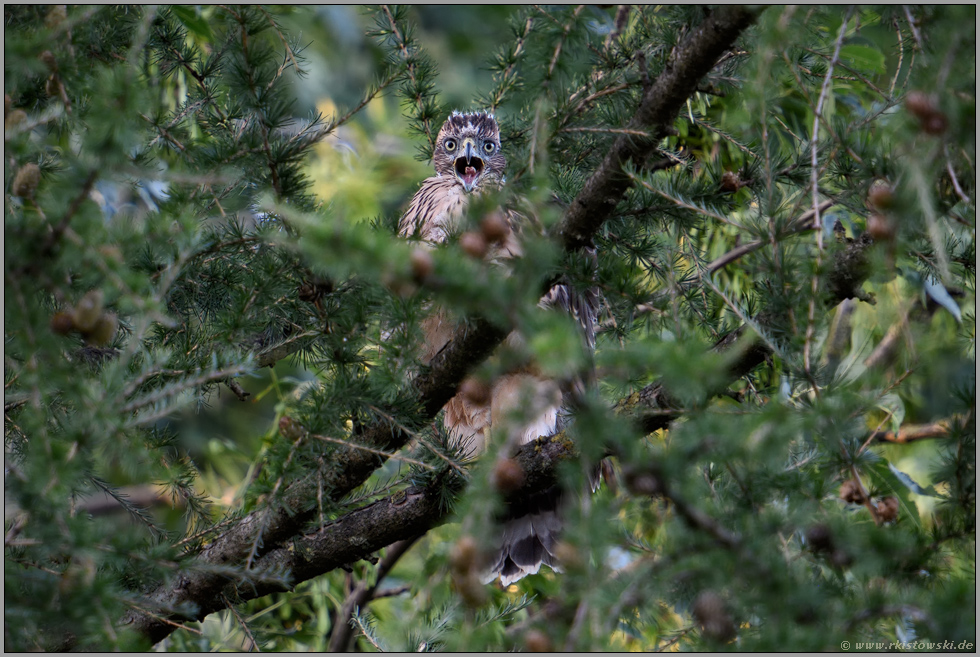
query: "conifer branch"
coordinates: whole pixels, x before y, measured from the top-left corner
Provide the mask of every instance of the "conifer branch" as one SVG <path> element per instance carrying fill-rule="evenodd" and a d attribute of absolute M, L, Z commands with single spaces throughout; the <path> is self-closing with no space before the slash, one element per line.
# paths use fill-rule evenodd
<path fill-rule="evenodd" d="M 225 570 L 214 571 L 213 566 L 242 563 L 253 554 L 254 568 L 248 573 L 249 581 L 271 561 L 278 563 L 285 557 L 264 558 L 290 541 L 315 514 L 315 509 L 309 502 L 317 497 L 318 475 L 314 473 L 288 486 L 278 497 L 276 507 L 253 512 L 210 543 L 195 560 L 203 566 L 212 566 L 184 576 L 152 593 L 151 598 L 161 605 L 174 608 L 192 602 L 200 610 L 195 618 L 200 619 L 221 607 L 219 595 L 230 580 Z M 428 370 L 415 379 L 413 386 L 420 402 L 423 417 L 429 420 L 451 399 L 468 372 L 482 362 L 503 339 L 508 332 L 478 318 L 460 329 L 453 340 L 432 361 Z M 376 468 L 385 462 L 387 455 L 350 446 L 332 460 L 333 466 L 322 475 L 322 486 L 334 500 L 339 500 L 364 482 Z M 365 428 L 353 437 L 362 445 L 390 453 L 406 444 L 411 436 L 385 422 L 378 422 Z M 346 546 L 336 564 L 333 559 L 304 565 L 304 573 L 316 567 L 327 567 L 316 574 L 356 561 L 393 542 L 414 535 L 410 530 L 392 537 L 388 534 L 374 542 Z M 414 511 L 421 519 L 414 524 L 411 518 L 388 529 L 400 531 L 406 527 L 420 532 L 429 527 L 422 520 L 434 521 L 438 516 L 432 514 L 442 509 L 440 495 L 432 494 Z M 175 628 L 152 617 L 137 614 L 126 621 L 155 643 L 170 633 Z M 294 582 L 302 581 L 313 576 L 303 577 L 293 570 Z M 362 529 L 355 536 L 365 535 Z M 384 517 L 378 522 L 387 523 Z"/>
<path fill-rule="evenodd" d="M 311 534 L 299 536 L 281 546 L 269 550 L 257 559 L 247 577 L 241 574 L 233 579 L 222 569 L 189 574 L 179 578 L 169 596 L 155 596 L 161 607 L 174 610 L 181 603 L 193 602 L 197 610 L 193 618 L 200 619 L 225 607 L 225 596 L 242 601 L 289 589 L 299 583 L 361 559 L 395 542 L 415 538 L 436 524 L 444 513 L 437 484 L 429 488 L 404 491 L 349 513 Z M 180 616 L 171 614 L 165 616 L 135 611 L 126 621 L 155 643 L 170 634 Z M 286 581 L 272 575 L 287 572 L 291 575 Z M 209 587 L 200 587 L 204 575 L 209 575 Z M 188 598 L 186 593 L 193 593 L 193 598 Z"/>
<path fill-rule="evenodd" d="M 516 65 L 524 53 L 526 40 L 531 31 L 533 24 L 533 17 L 529 12 L 522 27 L 516 31 L 514 47 L 511 51 L 499 57 L 498 65 L 503 66 L 503 70 L 494 74 L 495 87 L 489 96 L 489 100 L 486 104 L 488 109 L 492 113 L 496 112 L 509 91 L 517 84 L 517 78 Z"/>
<path fill-rule="evenodd" d="M 710 263 L 707 267 L 707 273 L 711 274 L 721 269 L 747 254 L 772 243 L 768 240 L 764 241 L 759 240 L 738 246 Z M 800 233 L 814 228 L 812 221 L 815 209 L 812 208 L 793 221 L 784 234 L 788 235 Z M 825 211 L 835 203 L 831 198 L 819 204 L 816 209 L 821 212 Z"/>
<path fill-rule="evenodd" d="M 411 36 L 406 29 L 399 26 L 398 18 L 388 5 L 382 5 L 381 9 L 387 22 L 387 32 L 394 38 L 394 45 L 404 62 L 404 69 L 407 83 L 404 88 L 406 99 L 414 106 L 415 118 L 418 130 L 426 139 L 426 148 L 424 152 L 431 156 L 434 148 L 435 133 L 432 123 L 432 108 L 429 104 L 432 85 L 428 78 L 430 74 L 428 61 L 412 41 Z"/>
<path fill-rule="evenodd" d="M 143 524 L 155 535 L 159 536 L 166 535 L 165 531 L 157 526 L 147 511 L 132 500 L 129 494 L 123 492 L 113 487 L 98 477 L 92 476 L 89 480 L 107 496 L 116 502 L 117 505 L 127 511 L 134 519 Z M 155 492 L 150 492 L 150 499 L 152 500 L 158 497 Z M 90 513 L 95 512 L 94 508 L 88 507 L 87 509 Z"/>
<path fill-rule="evenodd" d="M 316 139 L 321 140 L 333 133 L 336 129 L 345 124 L 349 120 L 396 80 L 398 79 L 400 73 L 397 68 L 392 67 L 381 81 L 374 85 L 364 96 L 361 101 L 342 116 L 332 118 L 329 124 L 323 127 L 317 132 Z"/>
<path fill-rule="evenodd" d="M 654 137 L 645 139 L 626 134 L 615 141 L 598 169 L 594 172 L 570 206 L 556 231 L 567 251 L 589 246 L 597 230 L 610 217 L 632 183 L 623 171 L 630 160 L 639 169 L 654 157 L 658 140 L 666 135 L 677 114 L 705 75 L 709 72 L 724 53 L 758 16 L 758 10 L 735 6 L 724 6 L 716 9 L 675 49 L 662 72 L 644 94 L 627 129 L 648 132 Z"/>
<path fill-rule="evenodd" d="M 381 559 L 373 576 L 374 583 L 369 585 L 368 578 L 362 579 L 348 596 L 337 615 L 334 627 L 329 640 L 328 651 L 333 652 L 345 651 L 352 635 L 352 626 L 349 621 L 356 610 L 364 608 L 372 599 L 379 597 L 387 597 L 381 595 L 384 591 L 378 591 L 379 585 L 399 560 L 415 543 L 421 535 L 402 540 L 388 546 L 385 556 Z"/>
<path fill-rule="evenodd" d="M 258 7 L 259 11 L 264 15 L 279 39 L 285 51 L 284 61 L 273 78 L 267 86 L 267 90 L 270 89 L 274 81 L 279 79 L 286 67 L 286 62 L 290 62 L 295 70 L 299 73 L 304 73 L 298 62 L 296 57 L 276 21 L 265 9 Z"/>
<path fill-rule="evenodd" d="M 98 177 L 98 170 L 92 170 L 86 178 L 79 193 L 75 196 L 59 222 L 46 237 L 40 248 L 39 256 L 16 273 L 21 275 L 39 271 L 42 262 L 51 255 L 67 229 L 71 221 L 80 208 L 83 201 L 87 199 Z"/>
<path fill-rule="evenodd" d="M 630 10 L 630 5 L 618 5 L 613 29 L 609 33 L 604 41 L 603 50 L 608 51 L 612 45 L 619 37 L 627 22 Z"/>

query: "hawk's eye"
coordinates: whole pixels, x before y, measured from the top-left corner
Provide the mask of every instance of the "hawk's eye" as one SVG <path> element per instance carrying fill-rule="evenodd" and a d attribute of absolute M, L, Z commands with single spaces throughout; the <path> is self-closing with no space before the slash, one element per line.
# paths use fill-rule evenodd
<path fill-rule="evenodd" d="M 444 147 L 447 152 L 452 152 L 457 148 L 457 143 L 455 139 L 449 138 L 444 141 Z"/>
<path fill-rule="evenodd" d="M 483 148 L 486 153 L 489 154 L 493 153 L 496 147 L 494 143 L 490 142 L 488 142 L 484 144 Z"/>

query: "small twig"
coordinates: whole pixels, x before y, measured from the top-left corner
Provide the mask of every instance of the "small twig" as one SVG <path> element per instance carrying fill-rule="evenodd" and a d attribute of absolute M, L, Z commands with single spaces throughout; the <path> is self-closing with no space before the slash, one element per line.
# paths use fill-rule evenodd
<path fill-rule="evenodd" d="M 159 134 L 148 144 L 148 148 L 154 146 L 160 139 L 169 137 L 167 131 L 173 128 L 189 114 L 196 111 L 205 104 L 205 100 L 199 100 L 188 104 L 180 112 L 173 117 L 166 127 L 166 129 L 158 128 Z M 146 116 L 142 115 L 144 119 L 150 120 Z"/>
<path fill-rule="evenodd" d="M 894 95 L 900 73 L 904 60 L 904 41 L 901 30 L 896 19 L 894 23 L 898 39 L 898 48 L 897 50 L 898 60 L 896 65 L 895 74 L 891 81 L 889 88 L 889 98 Z"/>
<path fill-rule="evenodd" d="M 862 163 L 864 159 L 851 148 L 843 143 L 832 125 L 822 113 L 814 116 L 818 117 L 824 129 L 835 141 L 835 150 L 843 146 L 846 152 L 858 163 Z M 789 68 L 811 108 L 816 108 L 811 101 L 807 85 L 800 77 L 798 69 L 810 73 L 805 68 L 792 62 L 784 49 L 781 55 Z M 861 121 L 853 125 L 864 125 L 870 122 L 872 116 L 876 116 L 885 110 L 880 109 L 875 112 L 867 114 Z M 883 103 L 882 108 L 891 108 L 893 103 Z M 827 168 L 826 164 L 820 170 L 821 174 Z M 833 154 L 825 159 L 829 161 L 833 159 Z"/>
<path fill-rule="evenodd" d="M 864 364 L 867 368 L 871 369 L 890 362 L 894 354 L 904 330 L 906 327 L 906 321 L 904 319 L 890 326 L 885 336 L 879 344 L 869 356 L 865 359 Z"/>
<path fill-rule="evenodd" d="M 224 383 L 229 387 L 238 398 L 239 400 L 244 402 L 251 393 L 247 392 L 242 388 L 238 382 L 233 379 L 227 379 Z"/>
<path fill-rule="evenodd" d="M 773 242 L 768 241 L 757 241 L 738 246 L 710 263 L 707 268 L 709 273 L 713 273 L 741 257 Z M 791 226 L 788 231 L 783 234 L 787 236 L 813 229 L 812 219 L 816 211 L 822 212 L 835 204 L 835 200 L 829 199 L 819 204 L 816 209 L 812 208 L 792 222 Z"/>
<path fill-rule="evenodd" d="M 874 434 L 879 433 L 881 429 L 895 415 L 890 411 L 888 411 L 878 424 L 873 432 L 857 451 L 856 455 L 863 453 L 873 440 Z"/>
<path fill-rule="evenodd" d="M 529 14 L 526 20 L 523 31 L 516 41 L 511 57 L 512 60 L 500 75 L 495 77 L 495 81 L 497 85 L 497 90 L 487 109 L 492 113 L 496 111 L 503 100 L 506 93 L 512 86 L 515 75 L 514 71 L 519 57 L 522 53 L 527 35 L 529 34 L 533 24 L 533 17 Z"/>
<path fill-rule="evenodd" d="M 432 465 L 407 457 L 362 445 L 346 440 L 334 438 L 327 436 L 313 434 L 311 437 L 322 441 L 340 445 L 378 455 L 389 459 L 406 462 L 423 468 L 431 471 L 436 470 Z"/>
<path fill-rule="evenodd" d="M 406 38 L 399 29 L 391 10 L 387 5 L 382 5 L 381 9 L 388 21 L 391 32 L 395 38 L 397 47 L 405 63 L 405 70 L 413 87 L 418 87 L 417 65 L 413 63 Z M 420 123 L 430 149 L 434 148 L 434 141 L 431 118 L 423 118 Z M 423 95 L 417 95 L 414 99 L 416 105 L 420 111 L 424 110 L 424 99 Z"/>
<path fill-rule="evenodd" d="M 575 9 L 570 20 L 563 28 L 563 32 L 557 44 L 548 68 L 545 81 L 550 82 L 565 41 L 570 33 L 574 21 L 584 8 L 585 5 L 578 5 Z M 544 12 L 539 7 L 538 10 Z"/>
<path fill-rule="evenodd" d="M 355 615 L 351 620 L 356 623 L 361 633 L 378 652 L 385 652 L 382 648 L 371 636 L 364 625 L 359 615 Z"/>
<path fill-rule="evenodd" d="M 795 139 L 801 144 L 803 144 L 805 140 L 798 135 L 778 116 L 774 114 L 771 114 L 770 117 L 774 119 L 786 132 L 790 136 Z M 771 168 L 767 166 L 767 170 L 771 170 Z M 766 151 L 767 157 L 768 162 L 768 151 Z"/>
<path fill-rule="evenodd" d="M 365 95 L 360 102 L 341 117 L 331 119 L 330 123 L 317 132 L 315 139 L 319 141 L 330 135 L 373 100 L 375 97 L 396 80 L 398 76 L 397 69 L 392 68 L 388 73 L 385 79 L 380 82 Z"/>
<path fill-rule="evenodd" d="M 891 97 L 877 87 L 869 80 L 859 72 L 853 69 L 842 62 L 839 61 L 835 64 L 846 70 L 854 75 L 855 79 L 859 80 L 881 96 L 885 101 L 890 101 Z M 831 59 L 824 54 L 816 50 L 809 48 L 803 49 L 825 60 Z"/>
<path fill-rule="evenodd" d="M 175 622 L 154 613 L 140 606 L 130 603 L 129 606 L 138 611 L 165 624 L 179 629 L 183 629 L 203 637 L 203 632 L 200 630 L 181 623 Z"/>
<path fill-rule="evenodd" d="M 572 625 L 569 631 L 563 648 L 564 652 L 574 652 L 574 648 L 588 612 L 589 608 L 587 599 L 582 599 L 578 604 Z"/>
<path fill-rule="evenodd" d="M 630 5 L 620 5 L 617 10 L 613 28 L 604 41 L 603 50 L 608 51 L 614 41 L 618 38 L 626 24 L 630 9 Z"/>
<path fill-rule="evenodd" d="M 291 336 L 286 340 L 273 346 L 268 347 L 257 355 L 256 361 L 257 367 L 271 367 L 280 360 L 301 349 L 302 345 L 297 343 L 304 338 L 320 336 L 321 330 L 310 330 Z"/>
<path fill-rule="evenodd" d="M 923 48 L 921 35 L 915 23 L 915 21 L 908 6 L 903 4 L 903 10 L 913 35 L 915 41 L 920 50 Z"/>
<path fill-rule="evenodd" d="M 702 273 L 700 277 L 702 281 L 712 289 L 738 317 L 758 335 L 773 353 L 785 358 L 778 346 L 762 329 L 756 320 L 752 318 L 741 308 L 730 299 L 711 279 L 710 275 L 705 275 Z"/>
<path fill-rule="evenodd" d="M 561 35 L 556 45 L 542 84 L 543 93 L 536 104 L 535 114 L 531 129 L 531 136 L 527 169 L 528 173 L 533 175 L 538 148 L 537 143 L 539 135 L 542 129 L 542 110 L 545 102 L 546 96 L 550 94 L 550 86 L 553 74 L 565 42 L 571 30 L 575 20 L 585 5 L 579 5 L 574 11 L 570 20 L 563 26 Z M 537 10 L 556 23 L 554 18 L 544 11 L 541 7 L 535 6 Z"/>
<path fill-rule="evenodd" d="M 410 429 L 402 423 L 398 422 L 393 416 L 385 412 L 373 405 L 368 405 L 369 408 L 383 417 L 399 429 L 411 436 L 436 456 L 445 462 L 458 473 L 464 477 L 468 477 L 467 471 L 457 463 L 443 454 L 442 452 L 434 447 L 417 432 Z"/>
<path fill-rule="evenodd" d="M 328 648 L 328 652 L 336 652 L 345 651 L 353 630 L 350 620 L 354 611 L 366 605 L 373 599 L 398 595 L 410 589 L 407 585 L 378 591 L 378 587 L 397 562 L 412 546 L 422 536 L 419 536 L 397 542 L 388 547 L 385 555 L 378 563 L 373 585 L 367 585 L 367 579 L 362 579 L 355 588 L 347 597 L 337 615 L 333 631 L 330 637 Z"/>
<path fill-rule="evenodd" d="M 33 119 L 24 121 L 9 128 L 5 127 L 4 136 L 4 143 L 8 142 L 19 135 L 30 132 L 35 128 L 41 125 L 44 125 L 61 117 L 64 113 L 61 106 L 55 106 L 53 105 Z"/>
<path fill-rule="evenodd" d="M 965 193 L 960 185 L 952 165 L 948 150 L 948 146 L 944 143 L 944 153 L 946 161 L 946 168 L 951 180 L 952 184 L 957 195 L 964 203 L 968 204 L 971 202 L 969 197 Z"/>
<path fill-rule="evenodd" d="M 35 562 L 23 560 L 9 555 L 4 555 L 4 559 L 9 562 L 16 563 L 26 567 L 34 568 L 43 572 L 61 578 L 64 574 L 64 573 L 41 565 Z"/>
<path fill-rule="evenodd" d="M 411 585 L 400 585 L 402 586 L 391 587 L 379 590 L 371 597 L 374 599 L 379 599 L 398 596 L 411 591 Z"/>
<path fill-rule="evenodd" d="M 231 517 L 227 519 L 192 535 L 186 537 L 174 543 L 175 548 L 190 544 L 197 540 L 209 535 L 214 535 L 222 529 L 239 521 L 238 517 Z"/>
<path fill-rule="evenodd" d="M 17 517 L 17 518 L 8 531 L 5 536 L 4 543 L 5 547 L 9 546 L 12 542 L 20 533 L 26 525 L 28 517 L 28 513 L 24 513 Z"/>
<path fill-rule="evenodd" d="M 261 6 L 258 6 L 259 10 L 264 14 L 279 38 L 285 50 L 287 58 L 291 61 L 295 70 L 301 73 L 303 72 L 296 59 L 292 50 L 275 21 Z M 282 67 L 276 77 L 280 76 L 283 70 Z"/>
<path fill-rule="evenodd" d="M 735 146 L 744 153 L 755 159 L 756 154 L 746 146 L 740 143 L 731 136 L 717 128 L 709 124 L 702 119 L 698 118 L 694 118 L 695 124 L 701 126 L 724 139 Z"/>
<path fill-rule="evenodd" d="M 10 400 L 12 401 L 5 401 L 4 406 L 4 412 L 5 414 L 27 403 L 28 400 L 25 396 L 25 398 Z"/>
<path fill-rule="evenodd" d="M 160 134 L 150 144 L 152 147 L 161 136 L 174 145 L 182 152 L 186 150 L 182 143 L 170 134 L 167 128 L 155 125 L 149 117 L 142 113 L 139 115 L 148 123 L 157 129 Z"/>
<path fill-rule="evenodd" d="M 219 380 L 244 373 L 247 368 L 243 365 L 236 365 L 224 370 L 220 370 L 203 374 L 195 378 L 182 382 L 181 391 L 212 381 Z M 120 413 L 129 413 L 142 407 L 150 405 L 169 397 L 178 394 L 180 390 L 173 388 L 163 388 L 142 398 L 133 401 L 120 409 Z"/>
<path fill-rule="evenodd" d="M 820 172 L 818 152 L 819 129 L 824 105 L 830 89 L 833 72 L 838 60 L 850 17 L 853 10 L 849 9 L 841 25 L 833 54 L 828 66 L 816 107 L 811 137 L 811 188 L 813 212 L 813 224 L 817 239 L 816 268 L 811 279 L 811 293 L 808 305 L 806 330 L 804 339 L 803 362 L 803 369 L 812 386 L 815 395 L 819 395 L 819 387 L 811 372 L 811 353 L 815 329 L 815 315 L 820 279 L 819 274 L 824 248 L 819 196 L 819 178 Z"/>
<path fill-rule="evenodd" d="M 649 137 L 653 136 L 649 132 L 637 130 L 612 128 L 598 128 L 576 127 L 567 127 L 559 130 L 558 132 L 587 132 L 600 133 L 623 134 L 645 137 Z"/>
<path fill-rule="evenodd" d="M 862 502 L 869 511 L 876 525 L 880 526 L 881 520 L 876 506 L 871 501 L 870 497 L 866 488 L 865 488 L 857 470 L 856 466 L 852 464 L 850 468 L 853 480 L 855 481 L 862 498 Z"/>
<path fill-rule="evenodd" d="M 581 114 L 590 103 L 602 97 L 627 89 L 630 85 L 626 83 L 620 83 L 592 93 L 578 101 L 573 111 L 570 111 L 569 114 Z M 575 100 L 577 95 L 584 92 L 588 87 L 583 87 L 569 98 L 569 103 Z"/>
<path fill-rule="evenodd" d="M 704 532 L 710 535 L 726 548 L 736 550 L 741 548 L 741 538 L 737 535 L 720 526 L 715 520 L 696 507 L 690 505 L 682 498 L 678 496 L 667 487 L 665 483 L 661 482 L 662 493 L 665 498 L 669 499 L 680 516 L 693 528 Z"/>
<path fill-rule="evenodd" d="M 220 598 L 225 602 L 227 607 L 235 617 L 238 622 L 241 626 L 247 638 L 250 643 L 248 652 L 261 652 L 255 639 L 244 619 L 238 612 L 235 606 L 227 598 L 223 593 Z"/>
<path fill-rule="evenodd" d="M 669 649 L 687 635 L 693 628 L 693 626 L 682 629 L 675 637 L 674 637 L 665 643 L 656 647 L 654 652 L 663 652 Z"/>
<path fill-rule="evenodd" d="M 949 259 L 945 246 L 945 240 L 940 224 L 940 218 L 935 206 L 930 183 L 926 179 L 923 169 L 919 162 L 914 162 L 910 169 L 911 182 L 917 194 L 918 199 L 922 214 L 926 221 L 927 233 L 933 245 L 935 254 L 937 260 L 936 267 L 943 283 L 947 285 L 951 277 Z"/>
<path fill-rule="evenodd" d="M 726 225 L 736 225 L 726 217 L 706 209 L 692 205 L 680 199 L 675 198 L 663 191 L 652 186 L 635 174 L 628 172 L 624 172 L 630 180 L 647 190 L 662 197 L 680 207 L 716 220 Z"/>

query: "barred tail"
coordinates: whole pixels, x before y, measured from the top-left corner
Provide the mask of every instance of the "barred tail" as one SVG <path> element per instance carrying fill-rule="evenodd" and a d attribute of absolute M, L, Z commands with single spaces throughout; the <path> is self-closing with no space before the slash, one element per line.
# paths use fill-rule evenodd
<path fill-rule="evenodd" d="M 562 526 L 559 509 L 562 495 L 558 486 L 534 494 L 510 507 L 501 532 L 501 544 L 491 566 L 482 577 L 483 583 L 489 583 L 499 576 L 502 584 L 508 586 L 527 575 L 537 573 L 543 564 L 561 573 L 555 553 L 555 549 Z"/>

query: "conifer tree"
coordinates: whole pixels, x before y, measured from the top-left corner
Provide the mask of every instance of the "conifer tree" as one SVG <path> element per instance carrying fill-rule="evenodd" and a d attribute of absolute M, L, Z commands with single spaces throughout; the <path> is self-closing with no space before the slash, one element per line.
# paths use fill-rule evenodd
<path fill-rule="evenodd" d="M 5 649 L 134 649 L 391 650 L 835 650 L 892 645 L 975 649 L 975 7 L 531 6 L 508 10 L 509 39 L 487 54 L 475 29 L 500 30 L 499 13 L 456 8 L 460 39 L 444 41 L 423 8 L 368 8 L 372 72 L 348 104 L 329 115 L 300 113 L 297 96 L 318 47 L 294 28 L 314 15 L 305 7 L 6 6 L 5 17 L 4 399 L 5 403 Z M 365 108 L 393 106 L 402 116 L 375 127 L 425 163 L 449 106 L 441 89 L 455 57 L 488 70 L 485 85 L 469 89 L 469 106 L 497 114 L 508 161 L 507 185 L 469 206 L 470 229 L 501 204 L 528 216 L 523 255 L 504 270 L 474 256 L 455 240 L 422 259 L 397 234 L 398 217 L 421 179 L 377 162 L 387 193 L 376 217 L 358 212 L 358 188 L 320 198 L 309 175 L 320 147 L 367 120 Z M 440 421 L 440 411 L 468 375 L 491 377 L 528 360 L 555 378 L 591 368 L 574 326 L 536 306 L 542 290 L 558 279 L 602 293 L 594 389 L 578 402 L 568 428 L 512 453 L 499 444 L 474 461 L 459 453 Z M 545 569 L 506 588 L 478 583 L 478 547 L 490 543 L 503 507 L 558 483 L 566 490 L 560 573 Z M 434 301 L 461 318 L 452 341 L 427 367 L 418 365 L 422 321 Z M 174 419 L 185 409 L 214 422 L 207 440 Z M 254 423 L 242 410 L 266 395 L 276 398 L 273 414 Z M 528 338 L 519 348 L 502 343 L 514 329 Z M 604 482 L 594 494 L 588 484 L 599 462 Z"/>

